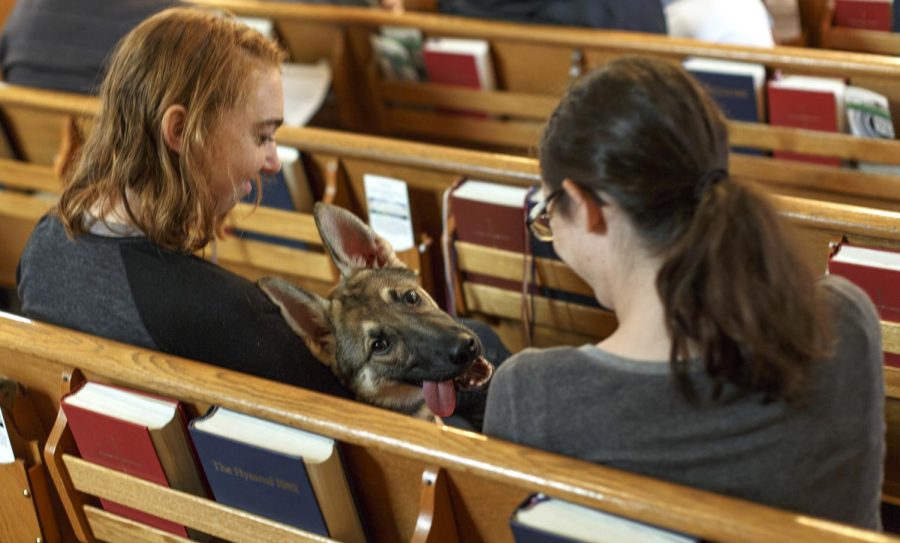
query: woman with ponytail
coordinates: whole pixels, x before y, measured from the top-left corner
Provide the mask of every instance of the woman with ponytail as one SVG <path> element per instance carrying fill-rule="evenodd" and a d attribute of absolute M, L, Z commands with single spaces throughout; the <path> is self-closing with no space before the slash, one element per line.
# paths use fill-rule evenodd
<path fill-rule="evenodd" d="M 529 225 L 537 237 L 552 241 L 560 257 L 591 286 L 599 303 L 614 310 L 620 326 L 599 344 L 525 351 L 504 362 L 491 384 L 484 427 L 486 433 L 525 444 L 688 485 L 869 528 L 880 528 L 879 504 L 885 446 L 882 362 L 879 321 L 873 306 L 862 291 L 839 277 L 816 278 L 798 255 L 781 220 L 764 196 L 728 172 L 729 145 L 723 115 L 685 71 L 667 62 L 629 57 L 611 63 L 572 86 L 550 118 L 539 147 L 544 201 L 533 210 Z"/>

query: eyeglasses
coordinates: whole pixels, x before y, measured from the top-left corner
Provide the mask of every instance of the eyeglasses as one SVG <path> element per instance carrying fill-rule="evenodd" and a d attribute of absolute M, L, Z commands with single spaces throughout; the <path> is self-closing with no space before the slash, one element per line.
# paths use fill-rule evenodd
<path fill-rule="evenodd" d="M 551 202 L 564 190 L 561 188 L 555 190 L 533 207 L 529 213 L 526 223 L 532 234 L 540 241 L 545 242 L 549 242 L 553 240 L 553 232 L 550 223 L 552 213 Z"/>

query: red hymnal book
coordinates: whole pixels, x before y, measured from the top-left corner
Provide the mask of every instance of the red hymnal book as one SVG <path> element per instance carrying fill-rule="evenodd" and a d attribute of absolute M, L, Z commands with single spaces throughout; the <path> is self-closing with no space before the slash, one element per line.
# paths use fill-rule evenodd
<path fill-rule="evenodd" d="M 63 398 L 61 405 L 81 457 L 87 461 L 161 485 L 206 497 L 206 488 L 200 477 L 195 455 L 189 441 L 184 417 L 180 404 L 176 401 L 116 387 L 90 382 Z M 110 512 L 183 537 L 197 534 L 183 526 L 105 499 L 100 499 L 103 508 Z"/>
<path fill-rule="evenodd" d="M 828 273 L 845 277 L 863 289 L 872 300 L 882 320 L 900 323 L 900 253 L 891 251 L 841 244 L 828 261 Z M 888 366 L 900 367 L 900 355 L 885 352 L 885 361 Z"/>
<path fill-rule="evenodd" d="M 474 40 L 447 38 L 432 38 L 425 41 L 422 53 L 429 82 L 447 85 L 458 86 L 484 90 L 492 90 L 496 88 L 488 43 L 483 40 Z M 486 117 L 486 114 L 466 111 L 457 111 L 471 116 Z"/>
<path fill-rule="evenodd" d="M 524 206 L 527 193 L 526 188 L 473 180 L 466 180 L 450 194 L 450 203 L 456 226 L 456 236 L 459 241 L 524 254 L 526 241 L 524 220 L 525 216 Z M 467 273 L 467 279 L 470 281 L 513 290 L 521 290 L 521 283 L 471 273 Z"/>
<path fill-rule="evenodd" d="M 892 31 L 892 5 L 890 0 L 836 0 L 834 11 L 834 26 L 840 27 L 884 31 Z"/>
<path fill-rule="evenodd" d="M 491 90 L 495 88 L 494 76 L 489 54 L 489 47 L 487 41 L 446 38 L 431 38 L 426 41 L 423 48 L 423 57 L 430 82 L 451 85 L 480 89 Z"/>
<path fill-rule="evenodd" d="M 829 132 L 844 132 L 844 111 L 843 96 L 846 84 L 838 79 L 801 76 L 789 76 L 779 80 L 770 81 L 767 86 L 769 119 L 771 125 Z M 772 154 L 777 158 L 802 161 L 838 167 L 842 164 L 840 159 L 777 150 Z"/>

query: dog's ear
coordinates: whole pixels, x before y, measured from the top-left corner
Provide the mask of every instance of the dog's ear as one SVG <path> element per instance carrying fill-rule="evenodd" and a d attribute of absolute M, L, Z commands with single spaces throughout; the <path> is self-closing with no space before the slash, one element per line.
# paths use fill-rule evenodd
<path fill-rule="evenodd" d="M 343 208 L 319 202 L 314 206 L 314 214 L 318 230 L 322 239 L 341 275 L 347 277 L 354 269 L 369 268 L 406 267 L 397 257 L 388 241 L 378 235 L 354 214 Z"/>
<path fill-rule="evenodd" d="M 335 360 L 335 338 L 328 315 L 330 308 L 330 302 L 314 293 L 308 292 L 282 279 L 273 277 L 264 277 L 257 282 L 260 289 L 280 308 L 282 316 L 299 337 L 303 340 L 314 356 L 329 367 L 333 367 Z"/>

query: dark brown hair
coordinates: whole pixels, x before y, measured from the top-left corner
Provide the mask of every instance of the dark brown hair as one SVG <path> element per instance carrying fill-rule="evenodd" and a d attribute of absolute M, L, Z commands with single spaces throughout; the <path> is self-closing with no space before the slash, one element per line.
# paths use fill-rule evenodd
<path fill-rule="evenodd" d="M 86 232 L 85 215 L 96 207 L 107 212 L 117 201 L 123 203 L 132 223 L 157 245 L 186 253 L 203 247 L 212 240 L 224 217 L 217 216 L 216 202 L 209 185 L 206 147 L 214 130 L 225 116 L 245 103 L 249 83 L 248 72 L 269 67 L 278 68 L 286 55 L 280 47 L 243 23 L 222 13 L 195 8 L 170 8 L 147 19 L 128 34 L 117 47 L 100 91 L 101 109 L 78 162 L 66 180 L 66 187 L 56 209 L 70 236 Z M 161 130 L 163 114 L 172 104 L 186 107 L 181 151 L 177 153 L 166 147 Z M 135 196 L 140 206 L 130 206 L 128 194 Z"/>
<path fill-rule="evenodd" d="M 670 365 L 678 386 L 690 399 L 696 396 L 687 372 L 690 352 L 699 353 L 714 384 L 713 396 L 718 398 L 726 382 L 746 391 L 761 392 L 769 399 L 792 398 L 800 391 L 813 361 L 827 353 L 826 319 L 821 312 L 813 274 L 799 257 L 776 211 L 760 193 L 727 173 L 729 144 L 723 115 L 701 87 L 681 67 L 664 61 L 626 56 L 581 79 L 567 93 L 548 122 L 539 150 L 543 180 L 550 189 L 557 189 L 566 178 L 592 191 L 603 191 L 626 212 L 647 250 L 663 259 L 656 286 L 665 309 L 665 321 L 671 340 Z"/>

